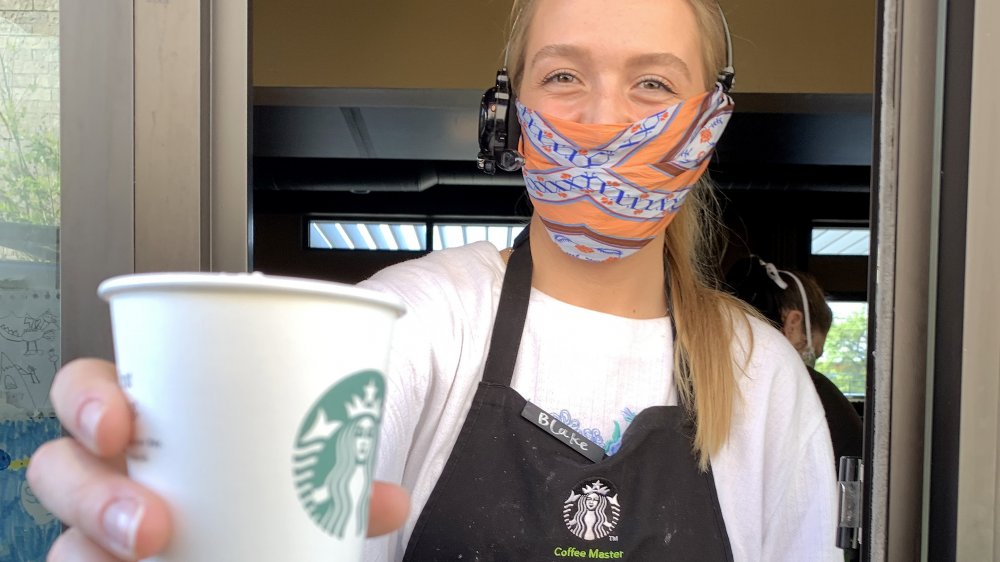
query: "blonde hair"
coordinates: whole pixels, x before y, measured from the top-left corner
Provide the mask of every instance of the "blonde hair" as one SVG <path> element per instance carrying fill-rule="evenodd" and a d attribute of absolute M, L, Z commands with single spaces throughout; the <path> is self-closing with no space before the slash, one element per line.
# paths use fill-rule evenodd
<path fill-rule="evenodd" d="M 748 363 L 752 340 L 747 316 L 757 316 L 745 303 L 718 289 L 717 270 L 719 248 L 716 243 L 719 228 L 718 205 L 710 182 L 703 178 L 689 195 L 666 231 L 665 259 L 672 314 L 676 328 L 676 343 L 674 349 L 674 376 L 681 403 L 695 420 L 694 449 L 702 469 L 707 469 L 710 455 L 716 453 L 728 439 L 734 408 L 739 397 L 734 350 L 736 321 L 741 320 L 749 337 L 744 355 Z"/>
<path fill-rule="evenodd" d="M 739 396 L 736 373 L 737 367 L 733 362 L 736 320 L 742 320 L 749 334 L 747 316 L 752 313 L 747 305 L 718 289 L 717 274 L 717 258 L 718 205 L 710 182 L 703 177 L 689 195 L 666 231 L 665 258 L 671 312 L 677 332 L 674 353 L 674 376 L 681 402 L 695 422 L 693 449 L 702 470 L 707 470 L 710 456 L 723 446 L 729 435 L 735 406 Z M 726 51 L 721 10 L 716 0 L 689 0 L 701 32 L 707 91 L 714 84 L 719 70 L 726 66 Z M 515 92 L 519 87 L 524 68 L 527 30 L 536 9 L 536 0 L 514 0 L 510 23 L 511 27 L 505 58 Z"/>

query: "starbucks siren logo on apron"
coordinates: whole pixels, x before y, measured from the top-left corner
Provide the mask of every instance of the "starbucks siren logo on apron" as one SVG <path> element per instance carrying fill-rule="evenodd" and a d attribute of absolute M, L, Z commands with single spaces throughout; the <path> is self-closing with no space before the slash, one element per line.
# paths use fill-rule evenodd
<path fill-rule="evenodd" d="M 329 389 L 309 410 L 304 417 L 297 435 L 292 459 L 294 483 L 301 503 L 312 520 L 324 531 L 339 538 L 365 536 L 372 472 L 384 391 L 384 378 L 378 371 L 366 370 L 346 377 Z"/>
<path fill-rule="evenodd" d="M 601 539 L 610 534 L 619 523 L 621 508 L 616 487 L 606 479 L 588 479 L 578 484 L 572 489 L 568 498 L 563 503 L 563 518 L 567 528 L 576 536 L 587 541 Z"/>

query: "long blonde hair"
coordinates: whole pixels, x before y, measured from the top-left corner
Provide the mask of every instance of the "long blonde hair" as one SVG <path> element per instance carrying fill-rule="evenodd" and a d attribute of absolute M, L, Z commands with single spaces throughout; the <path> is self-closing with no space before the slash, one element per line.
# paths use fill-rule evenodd
<path fill-rule="evenodd" d="M 736 322 L 741 320 L 749 334 L 747 315 L 752 313 L 745 304 L 718 289 L 717 273 L 719 208 L 709 181 L 704 177 L 689 195 L 666 231 L 665 256 L 671 311 L 677 332 L 674 353 L 674 376 L 681 402 L 695 422 L 693 449 L 702 470 L 707 470 L 710 456 L 718 451 L 727 440 L 739 394 L 733 348 Z M 726 65 L 725 37 L 721 10 L 716 0 L 688 0 L 694 11 L 701 35 L 707 89 L 711 88 L 719 71 Z M 514 0 L 505 59 L 513 86 L 518 90 L 524 69 L 524 52 L 528 27 L 535 12 L 536 0 Z"/>

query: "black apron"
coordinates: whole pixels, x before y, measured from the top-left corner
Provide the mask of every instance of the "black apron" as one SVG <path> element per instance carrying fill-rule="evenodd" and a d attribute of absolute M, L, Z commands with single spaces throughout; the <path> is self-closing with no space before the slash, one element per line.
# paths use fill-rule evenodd
<path fill-rule="evenodd" d="M 625 431 L 619 452 L 594 463 L 521 415 L 527 401 L 510 387 L 528 305 L 532 265 L 527 236 L 517 241 L 506 272 L 485 371 L 456 444 L 413 530 L 403 559 L 421 562 L 440 560 L 488 560 L 511 561 L 590 559 L 733 561 L 733 557 L 711 472 L 699 472 L 691 441 L 693 428 L 682 406 L 655 406 L 641 411 Z"/>

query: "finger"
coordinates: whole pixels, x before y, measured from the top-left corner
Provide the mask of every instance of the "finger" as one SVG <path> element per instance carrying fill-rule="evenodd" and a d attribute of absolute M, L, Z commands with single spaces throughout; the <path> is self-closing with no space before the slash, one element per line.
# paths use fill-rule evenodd
<path fill-rule="evenodd" d="M 131 436 L 132 428 L 132 417 L 127 398 L 118 385 L 116 369 L 112 363 L 94 359 L 74 360 L 62 368 L 56 376 L 51 389 L 51 399 L 58 418 L 70 433 L 94 453 L 104 457 L 116 456 L 124 450 Z"/>
<path fill-rule="evenodd" d="M 119 562 L 122 561 L 91 541 L 80 531 L 75 528 L 70 528 L 58 537 L 49 552 L 46 562 Z"/>
<path fill-rule="evenodd" d="M 383 482 L 375 481 L 371 498 L 369 517 L 368 536 L 373 537 L 391 532 L 401 527 L 405 521 L 409 512 L 410 502 L 408 493 L 400 486 Z"/>
<path fill-rule="evenodd" d="M 37 497 L 56 516 L 114 555 L 126 559 L 147 557 L 161 551 L 169 540 L 171 527 L 168 508 L 163 500 L 92 455 L 73 439 L 65 438 L 45 443 L 32 455 L 27 474 L 29 484 Z"/>

